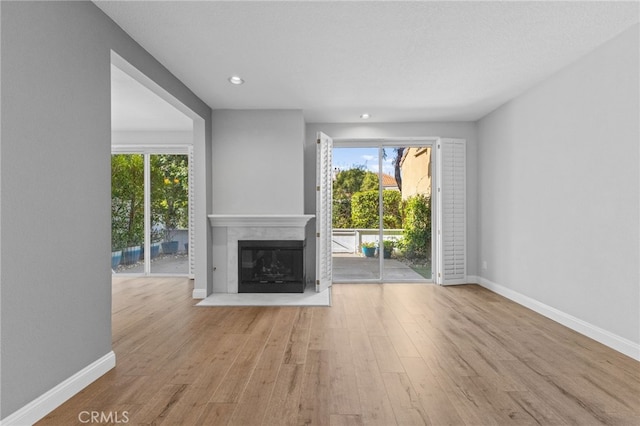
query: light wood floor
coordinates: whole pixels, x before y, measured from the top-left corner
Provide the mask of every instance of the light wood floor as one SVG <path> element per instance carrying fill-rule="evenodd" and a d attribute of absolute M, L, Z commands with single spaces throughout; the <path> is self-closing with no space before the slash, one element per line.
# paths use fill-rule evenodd
<path fill-rule="evenodd" d="M 622 355 L 484 289 L 474 285 L 450 287 L 411 284 L 363 285 L 334 285 L 332 308 L 308 307 L 194 307 L 189 281 L 182 279 L 113 279 L 113 344 L 118 366 L 43 419 L 38 425 L 79 425 L 78 414 L 87 410 L 126 416 L 129 424 L 232 425 L 414 425 L 597 424 L 640 425 L 640 363 Z"/>

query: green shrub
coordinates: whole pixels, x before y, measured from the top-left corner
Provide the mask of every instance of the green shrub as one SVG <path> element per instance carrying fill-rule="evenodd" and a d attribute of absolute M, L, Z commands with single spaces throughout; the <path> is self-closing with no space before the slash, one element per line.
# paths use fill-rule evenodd
<path fill-rule="evenodd" d="M 431 202 L 430 198 L 423 195 L 415 195 L 404 201 L 403 206 L 404 219 L 403 224 L 403 247 L 406 258 L 419 258 L 430 259 L 431 255 Z"/>
<path fill-rule="evenodd" d="M 332 221 L 333 228 L 341 228 L 343 229 L 352 227 L 351 222 L 351 199 L 347 197 L 341 197 L 339 198 L 334 198 L 333 202 Z"/>
<path fill-rule="evenodd" d="M 379 227 L 379 194 L 378 189 L 354 193 L 351 202 L 351 220 L 353 228 L 376 229 Z M 400 210 L 401 204 L 401 192 L 392 190 L 383 190 L 383 202 L 384 214 L 383 219 L 384 227 L 388 229 L 394 229 L 401 228 L 402 222 Z"/>

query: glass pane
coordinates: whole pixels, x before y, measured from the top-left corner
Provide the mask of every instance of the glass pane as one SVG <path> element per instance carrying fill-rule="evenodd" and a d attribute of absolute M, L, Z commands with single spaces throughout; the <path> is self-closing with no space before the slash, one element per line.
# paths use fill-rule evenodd
<path fill-rule="evenodd" d="M 112 198 L 112 269 L 117 273 L 144 273 L 144 266 L 141 260 L 141 253 L 144 240 L 144 160 L 142 154 L 117 154 L 112 156 L 112 174 L 111 178 Z"/>
<path fill-rule="evenodd" d="M 385 164 L 389 164 L 387 175 L 383 174 L 384 239 L 384 279 L 395 281 L 432 279 L 431 258 L 432 237 L 431 230 L 431 191 L 432 187 L 431 146 L 413 147 L 385 147 Z"/>
<path fill-rule="evenodd" d="M 275 241 L 242 241 L 238 241 L 239 253 L 238 293 L 272 292 L 304 292 L 304 264 L 303 259 L 304 241 Z"/>
<path fill-rule="evenodd" d="M 189 197 L 188 184 L 188 155 L 150 155 L 151 231 L 150 252 L 151 273 L 170 274 L 188 274 L 189 270 L 188 251 L 189 231 L 188 214 L 189 210 L 188 205 Z"/>
<path fill-rule="evenodd" d="M 379 148 L 333 148 L 333 157 L 334 174 L 333 183 L 333 226 L 332 245 L 333 277 L 334 281 L 380 280 L 380 262 L 378 256 L 379 224 L 379 180 L 378 176 L 379 160 Z"/>

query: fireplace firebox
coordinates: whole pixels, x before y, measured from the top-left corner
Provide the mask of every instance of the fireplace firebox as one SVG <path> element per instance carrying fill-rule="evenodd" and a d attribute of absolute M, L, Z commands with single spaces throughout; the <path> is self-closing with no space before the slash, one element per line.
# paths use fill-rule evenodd
<path fill-rule="evenodd" d="M 303 293 L 305 286 L 304 259 L 304 241 L 294 240 L 266 240 L 262 241 L 246 240 L 239 240 L 238 245 L 238 293 Z"/>

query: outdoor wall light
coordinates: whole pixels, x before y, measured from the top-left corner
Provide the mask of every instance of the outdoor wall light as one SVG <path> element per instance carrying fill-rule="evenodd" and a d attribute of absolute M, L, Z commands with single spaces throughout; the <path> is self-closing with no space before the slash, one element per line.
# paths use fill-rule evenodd
<path fill-rule="evenodd" d="M 364 120 L 371 118 L 371 115 L 367 113 L 364 113 L 360 115 L 361 120 L 362 119 L 366 119 Z"/>

